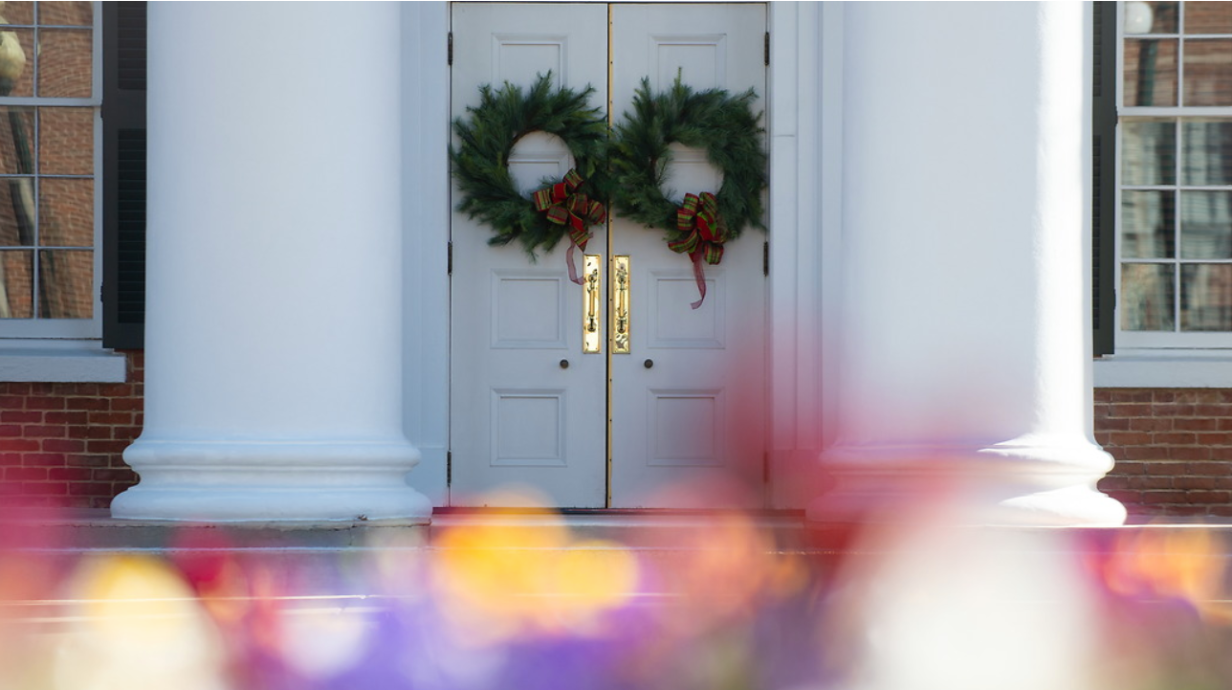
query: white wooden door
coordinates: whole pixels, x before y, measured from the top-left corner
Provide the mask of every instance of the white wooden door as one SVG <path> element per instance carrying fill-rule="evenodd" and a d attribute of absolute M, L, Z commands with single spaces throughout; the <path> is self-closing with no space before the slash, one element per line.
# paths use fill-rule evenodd
<path fill-rule="evenodd" d="M 727 243 L 721 265 L 705 267 L 707 294 L 699 310 L 690 306 L 699 296 L 690 259 L 667 248 L 660 230 L 639 226 L 615 215 L 612 225 L 612 254 L 630 256 L 631 298 L 630 354 L 612 355 L 612 447 L 611 497 L 612 507 L 760 507 L 765 432 L 764 349 L 765 319 L 764 233 L 748 227 L 739 239 Z M 678 74 L 693 89 L 723 88 L 736 95 L 752 87 L 765 102 L 765 4 L 665 5 L 614 5 L 612 91 L 617 116 L 629 108 L 642 77 L 649 77 L 652 92 L 668 89 Z M 669 197 L 678 202 L 686 192 L 717 192 L 722 179 L 700 151 L 676 147 L 667 182 Z"/>
<path fill-rule="evenodd" d="M 452 217 L 450 476 L 450 498 L 452 505 L 485 505 L 492 490 L 517 484 L 535 489 L 549 504 L 565 507 L 603 507 L 606 502 L 606 363 L 604 354 L 582 355 L 582 292 L 569 278 L 564 259 L 567 241 L 532 264 L 519 246 L 489 247 L 490 229 L 455 211 Z M 593 105 L 606 107 L 608 12 L 604 4 L 560 5 L 454 3 L 452 13 L 453 46 L 452 111 L 456 118 L 478 103 L 479 86 L 491 83 L 495 89 L 506 81 L 528 88 L 539 74 L 551 71 L 558 84 L 578 90 L 594 84 Z M 562 177 L 572 165 L 560 141 L 532 135 L 520 141 L 508 166 L 526 191 L 546 176 Z M 606 230 L 597 227 L 588 249 L 606 246 Z"/>
<path fill-rule="evenodd" d="M 613 217 L 611 243 L 605 228 L 595 227 L 586 253 L 601 255 L 604 282 L 602 300 L 610 299 L 611 256 L 628 256 L 631 268 L 630 354 L 612 354 L 609 338 L 598 354 L 582 354 L 583 289 L 569 281 L 565 261 L 566 243 L 532 263 L 518 246 L 488 247 L 489 229 L 455 212 L 452 219 L 453 264 L 451 306 L 451 505 L 490 505 L 492 489 L 526 486 L 551 505 L 562 507 L 720 507 L 761 505 L 758 492 L 715 492 L 713 484 L 737 479 L 747 487 L 760 483 L 764 442 L 764 315 L 763 234 L 749 228 L 739 241 L 729 242 L 721 266 L 707 268 L 708 294 L 700 310 L 690 309 L 698 293 L 688 257 L 667 250 L 660 233 Z M 695 89 L 719 86 L 735 93 L 751 87 L 764 97 L 765 5 L 453 4 L 452 112 L 456 118 L 477 102 L 479 85 L 508 82 L 528 87 L 538 74 L 551 70 L 560 83 L 575 89 L 595 86 L 592 104 L 606 111 L 609 86 L 616 118 L 624 113 L 642 76 L 650 77 L 654 89 L 665 88 L 678 73 Z M 563 175 L 572 164 L 560 141 L 530 135 L 519 142 L 509 165 L 527 191 L 544 177 Z M 670 184 L 679 192 L 717 191 L 717 174 L 699 153 L 679 149 Z M 504 493 L 501 504 L 515 506 L 520 502 Z"/>

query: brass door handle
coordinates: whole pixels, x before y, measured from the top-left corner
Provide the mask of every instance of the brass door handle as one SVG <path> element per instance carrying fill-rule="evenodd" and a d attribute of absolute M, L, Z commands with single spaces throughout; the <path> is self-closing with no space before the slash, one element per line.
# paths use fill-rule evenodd
<path fill-rule="evenodd" d="M 600 307 L 601 303 L 601 257 L 597 255 L 584 255 L 583 339 L 583 353 L 592 354 L 601 352 L 602 330 Z"/>
<path fill-rule="evenodd" d="M 630 284 L 631 280 L 630 263 L 630 257 L 626 255 L 613 256 L 613 274 L 615 278 L 615 299 L 613 307 L 613 317 L 614 329 L 612 350 L 614 354 L 630 354 L 630 328 L 631 324 L 630 303 Z"/>

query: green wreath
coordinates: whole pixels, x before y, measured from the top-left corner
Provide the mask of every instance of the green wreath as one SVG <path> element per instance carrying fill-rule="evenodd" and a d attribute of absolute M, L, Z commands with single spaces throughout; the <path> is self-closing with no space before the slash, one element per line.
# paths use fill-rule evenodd
<path fill-rule="evenodd" d="M 552 89 L 551 72 L 539 76 L 528 92 L 507 82 L 496 91 L 489 85 L 480 86 L 480 106 L 468 107 L 469 119 L 457 118 L 452 125 L 461 145 L 449 149 L 453 174 L 462 198 L 456 208 L 494 229 L 490 245 L 506 245 L 517 240 L 534 261 L 538 248 L 550 252 L 566 234 L 582 249 L 589 236 L 588 225 L 604 222 L 605 208 L 585 191 L 597 188 L 591 177 L 599 172 L 608 136 L 607 125 L 601 109 L 588 107 L 588 99 L 595 89 L 589 85 L 581 93 L 568 88 Z M 506 166 L 514 146 L 526 133 L 541 131 L 562 138 L 575 160 L 575 168 L 560 181 L 543 181 L 546 187 L 528 198 L 521 194 Z"/>
<path fill-rule="evenodd" d="M 701 298 L 692 305 L 696 310 L 706 295 L 702 263 L 719 264 L 725 242 L 740 236 L 745 226 L 751 225 L 764 231 L 762 195 L 767 183 L 767 157 L 761 142 L 760 114 L 754 114 L 751 107 L 757 96 L 752 88 L 736 97 L 719 88 L 695 92 L 678 77 L 669 90 L 652 95 L 648 79 L 644 78 L 634 96 L 633 109 L 616 128 L 610 162 L 613 180 L 613 202 L 623 215 L 642 224 L 664 230 L 669 249 L 689 255 L 693 261 Z M 705 150 L 709 161 L 723 172 L 723 181 L 717 193 L 685 194 L 680 204 L 671 200 L 660 190 L 671 158 L 669 145 L 674 142 Z"/>
<path fill-rule="evenodd" d="M 678 78 L 667 92 L 651 95 L 648 79 L 644 78 L 634 97 L 633 108 L 617 126 L 611 157 L 611 165 L 614 182 L 613 202 L 625 216 L 642 224 L 666 230 L 670 240 L 679 238 L 677 212 L 681 204 L 671 201 L 660 189 L 671 158 L 669 143 L 678 142 L 686 146 L 705 149 L 710 162 L 723 173 L 723 183 L 715 196 L 720 220 L 726 227 L 729 240 L 740 236 L 744 226 L 751 225 L 765 231 L 761 194 L 767 183 L 767 157 L 761 142 L 760 114 L 754 115 L 750 107 L 757 97 L 752 89 L 734 97 L 721 88 L 695 92 Z"/>

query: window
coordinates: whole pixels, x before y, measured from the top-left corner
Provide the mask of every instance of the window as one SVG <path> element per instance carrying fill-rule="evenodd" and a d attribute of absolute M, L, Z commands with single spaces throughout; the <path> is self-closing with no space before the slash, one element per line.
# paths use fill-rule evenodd
<path fill-rule="evenodd" d="M 1115 114 L 1109 117 L 1097 94 L 1095 132 L 1098 146 L 1107 139 L 1107 124 L 1115 126 L 1116 164 L 1112 169 L 1096 161 L 1096 178 L 1114 176 L 1115 251 L 1113 288 L 1116 295 L 1114 338 L 1117 351 L 1158 348 L 1232 348 L 1232 4 L 1216 2 L 1120 2 L 1117 40 L 1119 65 L 1115 81 Z M 1101 86 L 1105 100 L 1110 90 L 1106 78 Z"/>
<path fill-rule="evenodd" d="M 145 238 L 145 81 L 146 3 L 10 2 L 0 5 L 0 197 L 0 381 L 125 381 L 125 359 L 106 350 L 143 347 Z"/>
<path fill-rule="evenodd" d="M 0 348 L 50 346 L 50 339 L 75 339 L 114 348 L 142 348 L 144 313 L 145 123 L 145 3 L 7 2 L 0 9 L 0 189 Z"/>
<path fill-rule="evenodd" d="M 97 33 L 94 6 L 88 2 L 43 3 L 11 2 L 4 4 L 0 29 L 0 335 L 7 337 L 86 337 L 98 334 L 99 230 L 95 181 L 98 177 L 96 155 L 99 126 L 99 100 Z"/>

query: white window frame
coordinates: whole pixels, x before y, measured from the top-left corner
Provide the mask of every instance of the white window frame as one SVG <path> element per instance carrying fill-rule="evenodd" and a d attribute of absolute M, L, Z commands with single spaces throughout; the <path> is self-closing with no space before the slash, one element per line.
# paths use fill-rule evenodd
<path fill-rule="evenodd" d="M 1181 105 L 1168 107 L 1124 106 L 1125 35 L 1124 30 L 1125 3 L 1120 1 L 1117 5 L 1117 75 L 1116 84 L 1117 122 L 1115 143 L 1117 155 L 1115 178 L 1115 223 L 1116 261 L 1114 269 L 1115 283 L 1118 294 L 1122 298 L 1122 269 L 1125 263 L 1122 256 L 1122 138 L 1124 118 L 1173 118 L 1177 124 L 1177 138 L 1179 142 L 1181 123 L 1188 118 L 1219 117 L 1232 118 L 1232 107 L 1189 107 Z M 1179 331 L 1181 286 L 1178 282 L 1174 287 L 1174 315 L 1177 330 L 1168 332 L 1123 330 L 1121 317 L 1122 299 L 1118 299 L 1114 323 L 1117 354 L 1147 355 L 1164 350 L 1171 356 L 1188 353 L 1198 357 L 1212 350 L 1232 349 L 1232 331 L 1210 332 L 1183 332 Z M 1178 34 L 1141 34 L 1134 37 L 1173 39 L 1177 41 L 1177 91 L 1179 103 L 1184 91 L 1184 75 L 1183 64 L 1185 40 L 1183 32 L 1185 3 L 1179 3 Z M 1158 186 L 1183 192 L 1186 187 L 1179 176 L 1181 150 L 1178 146 L 1176 154 L 1177 177 L 1174 184 Z M 1178 244 L 1171 259 L 1160 260 L 1169 265 L 1184 264 Z M 1218 39 L 1232 39 L 1232 34 L 1203 35 L 1199 40 Z M 1232 186 L 1220 187 L 1202 187 L 1213 191 L 1232 190 Z M 1174 222 L 1179 223 L 1179 202 L 1174 210 Z M 1232 264 L 1231 259 L 1201 263 Z"/>
<path fill-rule="evenodd" d="M 101 152 L 102 132 L 100 109 L 102 86 L 101 7 L 95 2 L 92 31 L 92 96 L 84 98 L 0 97 L 0 105 L 17 107 L 64 106 L 90 107 L 94 109 L 94 159 L 93 163 L 94 199 L 93 302 L 92 319 L 0 319 L 0 339 L 63 338 L 101 338 L 102 317 L 101 293 L 102 261 L 101 250 L 102 242 L 101 195 L 99 186 L 102 170 Z M 38 139 L 37 127 L 34 135 Z"/>
<path fill-rule="evenodd" d="M 94 205 L 92 317 L 88 319 L 0 319 L 0 381 L 55 382 L 121 382 L 125 380 L 125 358 L 101 347 L 103 316 L 101 289 L 103 267 L 102 244 L 102 132 L 101 109 L 103 72 L 102 61 L 102 3 L 93 2 L 91 97 L 85 98 L 0 97 L 0 105 L 21 107 L 60 106 L 91 107 L 94 112 L 94 158 L 93 163 Z"/>
<path fill-rule="evenodd" d="M 1232 388 L 1232 333 L 1122 331 L 1119 302 L 1113 316 L 1116 353 L 1096 360 L 1093 368 L 1094 386 L 1104 388 L 1129 387 L 1212 388 Z M 1115 143 L 1118 160 L 1115 172 L 1115 222 L 1113 226 L 1116 245 L 1114 275 L 1116 290 L 1121 291 L 1121 139 L 1121 117 L 1175 117 L 1232 116 L 1232 107 L 1134 107 L 1127 109 L 1124 105 L 1124 2 L 1118 2 L 1116 16 L 1116 99 L 1118 120 Z M 1178 40 L 1178 66 L 1183 64 L 1183 43 Z M 1178 95 L 1183 92 L 1183 73 L 1178 73 Z"/>

